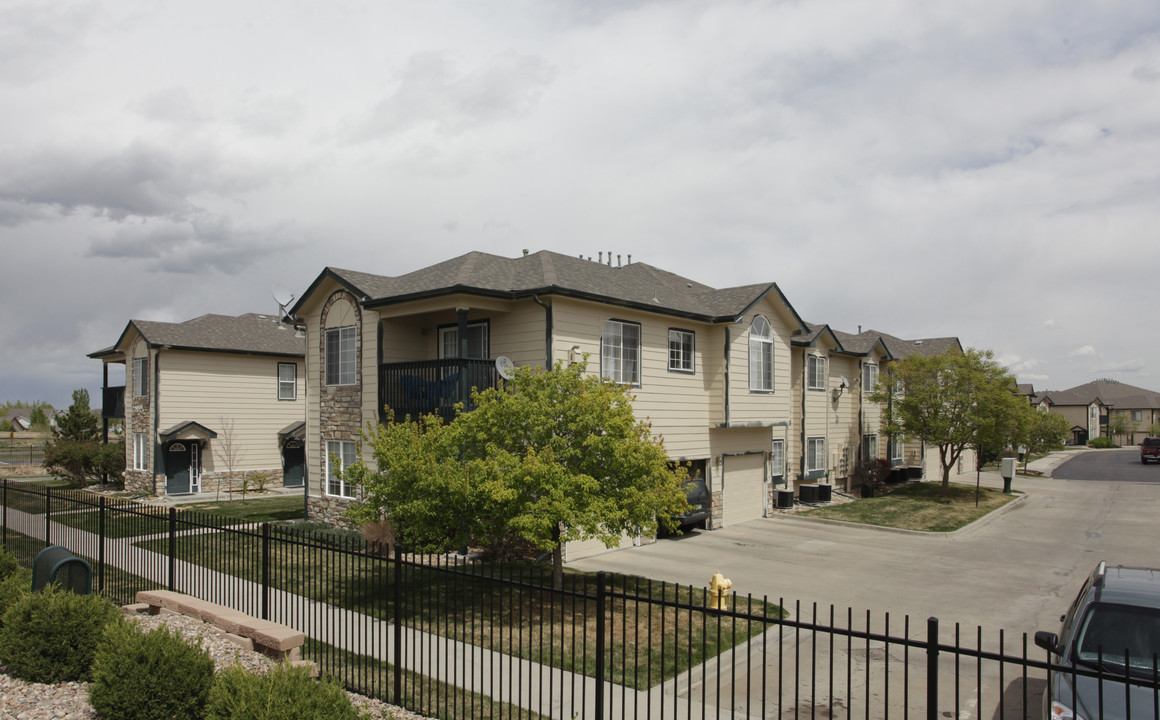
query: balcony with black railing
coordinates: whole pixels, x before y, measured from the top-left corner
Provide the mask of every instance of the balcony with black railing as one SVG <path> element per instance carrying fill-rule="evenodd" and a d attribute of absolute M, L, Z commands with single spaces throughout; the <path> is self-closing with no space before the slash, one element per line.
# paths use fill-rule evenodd
<path fill-rule="evenodd" d="M 408 415 L 413 418 L 432 413 L 439 414 L 446 422 L 454 419 L 456 403 L 463 403 L 465 410 L 472 410 L 471 395 L 472 387 L 481 390 L 497 386 L 500 378 L 493 360 L 456 358 L 452 359 L 387 363 L 379 367 L 379 412 L 386 406 L 394 413 L 394 420 L 401 421 Z"/>

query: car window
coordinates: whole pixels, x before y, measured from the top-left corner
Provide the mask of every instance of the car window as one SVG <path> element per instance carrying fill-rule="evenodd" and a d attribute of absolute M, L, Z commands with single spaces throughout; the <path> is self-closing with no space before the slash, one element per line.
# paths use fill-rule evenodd
<path fill-rule="evenodd" d="M 1075 645 L 1075 657 L 1077 662 L 1096 666 L 1101 662 L 1123 668 L 1126 656 L 1129 668 L 1152 672 L 1156 656 L 1160 651 L 1160 610 L 1156 609 L 1105 603 L 1098 603 L 1090 606 L 1081 623 Z"/>
<path fill-rule="evenodd" d="M 1160 447 L 1160 437 L 1149 437 L 1144 439 L 1143 445 L 1147 447 Z"/>

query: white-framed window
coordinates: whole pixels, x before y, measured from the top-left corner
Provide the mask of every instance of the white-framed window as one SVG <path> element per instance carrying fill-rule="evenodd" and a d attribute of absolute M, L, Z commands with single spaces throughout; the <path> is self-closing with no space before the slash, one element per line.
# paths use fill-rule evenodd
<path fill-rule="evenodd" d="M 1132 410 L 1131 413 L 1131 421 L 1136 422 L 1141 422 L 1143 418 L 1142 411 L 1138 410 Z"/>
<path fill-rule="evenodd" d="M 813 355 L 809 355 L 807 359 L 807 379 L 808 389 L 813 390 L 826 390 L 826 371 L 827 359 L 823 356 Z"/>
<path fill-rule="evenodd" d="M 475 321 L 467 324 L 467 358 L 486 359 L 490 358 L 489 337 L 489 321 Z M 439 327 L 439 359 L 459 358 L 459 348 L 458 325 Z"/>
<path fill-rule="evenodd" d="M 773 439 L 771 447 L 770 458 L 771 476 L 776 480 L 784 478 L 785 472 L 785 464 L 784 443 L 784 439 Z"/>
<path fill-rule="evenodd" d="M 675 372 L 695 372 L 694 358 L 695 336 L 693 332 L 674 328 L 670 328 L 668 332 L 668 370 Z"/>
<path fill-rule="evenodd" d="M 356 383 L 356 334 L 355 325 L 325 329 L 325 384 L 329 386 L 352 385 Z"/>
<path fill-rule="evenodd" d="M 862 391 L 865 394 L 873 393 L 877 384 L 879 371 L 878 365 L 874 363 L 867 363 L 863 365 Z"/>
<path fill-rule="evenodd" d="M 807 473 L 815 474 L 818 473 L 824 473 L 825 467 L 826 441 L 824 437 L 807 438 L 807 458 L 806 467 Z"/>
<path fill-rule="evenodd" d="M 878 434 L 865 434 L 862 441 L 863 461 L 870 461 L 878 459 Z"/>
<path fill-rule="evenodd" d="M 889 443 L 889 447 L 890 461 L 892 466 L 899 466 L 903 464 L 904 460 L 904 443 L 901 437 L 895 436 L 891 436 Z"/>
<path fill-rule="evenodd" d="M 147 470 L 147 452 L 148 448 L 147 433 L 133 433 L 133 469 L 142 471 Z"/>
<path fill-rule="evenodd" d="M 328 440 L 326 444 L 327 453 L 326 466 L 327 494 L 335 496 L 354 498 L 354 487 L 338 476 L 340 471 L 357 461 L 356 443 L 352 441 Z"/>
<path fill-rule="evenodd" d="M 295 363 L 284 363 L 280 362 L 278 365 L 278 400 L 296 400 L 296 373 L 297 367 Z"/>
<path fill-rule="evenodd" d="M 133 388 L 135 397 L 143 397 L 147 396 L 149 387 L 148 376 L 148 357 L 133 358 Z"/>
<path fill-rule="evenodd" d="M 767 319 L 760 315 L 753 317 L 749 331 L 749 386 L 751 391 L 774 391 L 773 366 L 773 331 Z"/>
<path fill-rule="evenodd" d="M 615 320 L 607 320 L 601 340 L 601 370 L 602 376 L 618 383 L 639 385 L 641 380 L 641 325 L 637 323 Z"/>

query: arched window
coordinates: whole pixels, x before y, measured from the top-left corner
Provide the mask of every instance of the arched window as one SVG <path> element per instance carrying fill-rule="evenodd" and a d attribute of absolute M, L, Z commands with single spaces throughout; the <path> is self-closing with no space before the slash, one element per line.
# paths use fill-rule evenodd
<path fill-rule="evenodd" d="M 749 332 L 749 385 L 751 391 L 774 391 L 773 372 L 773 332 L 769 323 L 763 316 L 759 315 L 753 318 Z"/>

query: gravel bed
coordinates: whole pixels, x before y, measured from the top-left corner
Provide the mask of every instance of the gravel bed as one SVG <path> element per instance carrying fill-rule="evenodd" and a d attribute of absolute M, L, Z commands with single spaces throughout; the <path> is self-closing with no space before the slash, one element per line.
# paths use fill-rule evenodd
<path fill-rule="evenodd" d="M 0 667 L 0 720 L 97 720 L 101 717 L 89 705 L 87 691 L 88 683 L 73 682 L 48 685 L 27 682 L 8 676 Z M 186 638 L 192 640 L 200 638 L 202 649 L 208 652 L 218 670 L 233 665 L 238 665 L 251 672 L 266 673 L 272 664 L 267 657 L 254 651 L 246 651 L 225 637 L 220 630 L 199 620 L 176 614 L 161 614 L 156 616 L 141 615 L 131 616 L 147 630 L 164 625 L 177 630 Z M 365 717 L 375 720 L 426 720 L 425 717 L 383 702 L 352 693 L 348 693 L 353 703 Z"/>

